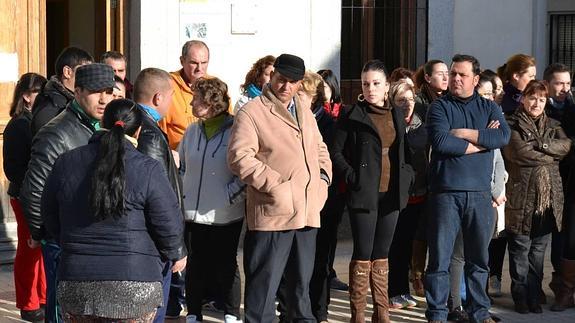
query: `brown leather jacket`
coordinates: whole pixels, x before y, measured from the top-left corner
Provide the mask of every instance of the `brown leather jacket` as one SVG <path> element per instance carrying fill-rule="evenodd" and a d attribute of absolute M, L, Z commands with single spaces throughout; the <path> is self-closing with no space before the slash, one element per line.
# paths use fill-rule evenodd
<path fill-rule="evenodd" d="M 558 230 L 561 230 L 564 197 L 559 169 L 559 161 L 569 153 L 571 142 L 562 129 L 559 122 L 543 114 L 537 122 L 528 116 L 523 109 L 519 109 L 507 119 L 512 132 L 510 142 L 502 150 L 507 170 L 509 174 L 509 179 L 506 185 L 507 199 L 505 211 L 505 225 L 507 230 L 515 234 L 529 235 L 532 228 L 532 220 L 537 207 L 537 186 L 543 181 L 542 185 L 550 185 L 551 211 L 544 216 L 554 216 Z M 543 173 L 548 173 L 550 177 L 540 178 L 540 167 L 545 168 Z"/>

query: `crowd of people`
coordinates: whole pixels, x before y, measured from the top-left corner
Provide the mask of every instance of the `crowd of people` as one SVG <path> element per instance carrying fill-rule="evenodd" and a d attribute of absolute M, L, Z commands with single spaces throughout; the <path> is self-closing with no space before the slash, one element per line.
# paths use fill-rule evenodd
<path fill-rule="evenodd" d="M 571 199 L 575 183 L 572 147 L 575 134 L 575 104 L 571 92 L 571 70 L 558 62 L 546 67 L 542 80 L 536 80 L 535 58 L 522 54 L 513 55 L 496 71 L 482 70 L 475 56 L 456 54 L 450 62 L 432 59 L 414 71 L 400 67 L 389 73 L 381 60 L 366 61 L 361 72 L 361 95 L 344 106 L 337 78 L 332 70 L 309 71 L 300 57 L 288 54 L 262 56 L 247 73 L 237 103 L 231 100 L 227 83 L 207 72 L 211 52 L 205 43 L 194 39 L 183 44 L 180 70 L 169 73 L 155 67 L 140 70 L 133 84 L 126 78 L 127 60 L 120 52 L 106 52 L 98 62 L 82 48 L 66 47 L 55 61 L 56 74 L 49 79 L 34 73 L 23 74 L 17 83 L 4 136 L 4 169 L 10 184 L 8 193 L 18 224 L 18 245 L 14 268 L 16 303 L 24 320 L 34 322 L 157 322 L 179 317 L 185 306 L 187 323 L 201 322 L 206 302 L 224 312 L 224 322 L 274 322 L 278 310 L 281 322 L 327 322 L 331 287 L 349 290 L 351 322 L 365 322 L 369 289 L 373 303 L 372 322 L 390 322 L 390 309 L 419 306 L 414 296 L 426 297 L 428 322 L 495 322 L 500 319 L 488 312 L 494 298 L 500 297 L 504 255 L 508 249 L 511 293 L 517 313 L 540 313 L 547 298 L 542 289 L 545 250 L 551 242 L 553 312 L 575 307 L 575 200 Z M 338 228 L 344 213 L 349 215 L 353 240 L 348 285 L 339 280 L 333 268 Z M 244 312 L 240 313 L 241 283 L 237 252 L 244 227 L 243 258 L 244 280 Z"/>

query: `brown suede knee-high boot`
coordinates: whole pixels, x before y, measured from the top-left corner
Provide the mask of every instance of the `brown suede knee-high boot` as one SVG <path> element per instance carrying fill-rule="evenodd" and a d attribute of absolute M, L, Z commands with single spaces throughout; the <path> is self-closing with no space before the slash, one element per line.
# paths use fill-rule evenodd
<path fill-rule="evenodd" d="M 365 311 L 367 304 L 367 294 L 370 274 L 371 262 L 369 261 L 351 260 L 349 267 L 349 291 L 351 315 L 350 323 L 365 323 Z"/>
<path fill-rule="evenodd" d="M 389 268 L 388 259 L 377 259 L 372 261 L 371 282 L 371 290 L 372 294 L 374 311 L 373 310 L 372 322 L 377 323 L 390 323 L 389 312 L 388 283 L 388 276 Z"/>
<path fill-rule="evenodd" d="M 566 309 L 574 306 L 575 280 L 575 260 L 562 259 L 561 268 L 561 280 L 560 285 L 558 289 L 558 294 L 554 304 L 550 307 L 552 311 L 563 311 Z"/>

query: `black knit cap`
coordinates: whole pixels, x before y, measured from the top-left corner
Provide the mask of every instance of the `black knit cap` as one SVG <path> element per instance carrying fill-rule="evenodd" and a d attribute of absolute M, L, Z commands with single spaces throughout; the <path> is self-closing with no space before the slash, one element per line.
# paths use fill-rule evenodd
<path fill-rule="evenodd" d="M 90 64 L 84 65 L 78 67 L 75 74 L 75 87 L 80 87 L 87 90 L 92 91 L 98 91 L 107 89 L 111 89 L 115 87 L 114 73 L 112 67 L 108 65 L 99 63 L 94 63 Z"/>
<path fill-rule="evenodd" d="M 274 65 L 275 71 L 288 78 L 297 81 L 302 80 L 305 72 L 305 65 L 303 59 L 297 56 L 289 54 L 282 54 L 276 58 Z"/>

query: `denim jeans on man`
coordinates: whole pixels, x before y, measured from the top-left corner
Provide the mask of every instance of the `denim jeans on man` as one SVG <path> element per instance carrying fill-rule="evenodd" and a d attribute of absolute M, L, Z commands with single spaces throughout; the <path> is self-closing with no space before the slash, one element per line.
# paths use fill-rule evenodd
<path fill-rule="evenodd" d="M 429 200 L 428 234 L 429 260 L 426 276 L 426 297 L 428 307 L 426 313 L 427 320 L 435 320 L 446 321 L 448 313 L 446 306 L 450 289 L 449 267 L 457 234 L 461 230 L 463 237 L 465 263 L 464 268 L 467 291 L 467 300 L 465 308 L 473 321 L 481 321 L 490 318 L 489 312 L 490 302 L 485 290 L 489 273 L 488 262 L 488 245 L 493 233 L 493 214 L 491 194 L 487 191 L 474 192 L 470 191 L 449 191 L 445 192 L 432 193 Z"/>
<path fill-rule="evenodd" d="M 46 293 L 45 322 L 48 323 L 54 323 L 63 322 L 62 314 L 58 305 L 56 295 L 58 281 L 57 276 L 59 260 L 60 260 L 61 249 L 56 242 L 49 240 L 47 241 L 42 241 L 42 250 L 44 265 L 46 280 Z"/>

